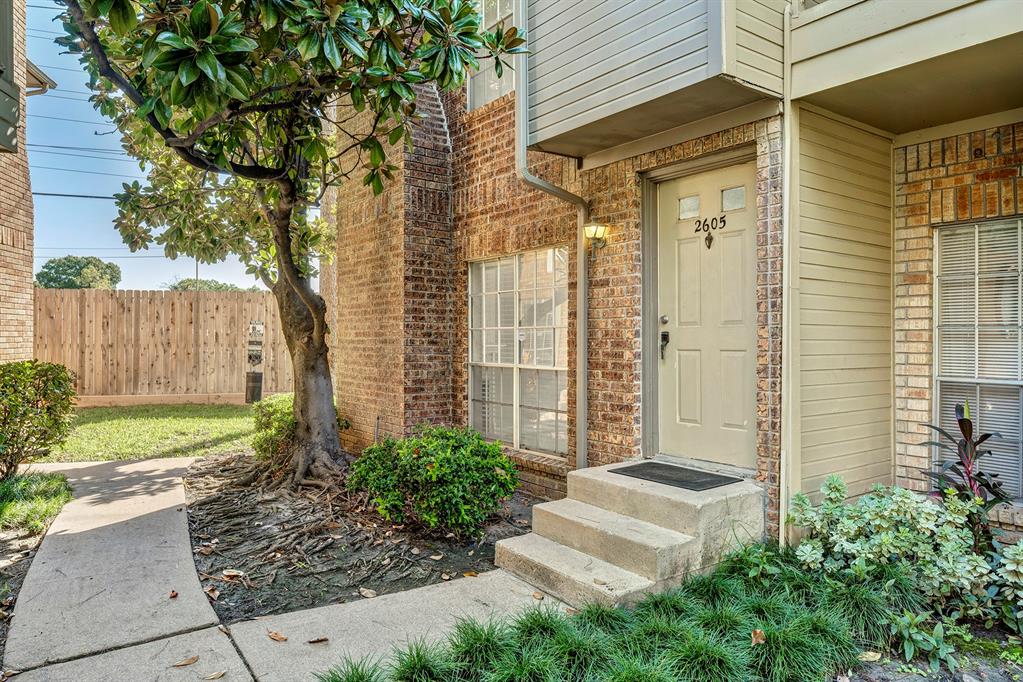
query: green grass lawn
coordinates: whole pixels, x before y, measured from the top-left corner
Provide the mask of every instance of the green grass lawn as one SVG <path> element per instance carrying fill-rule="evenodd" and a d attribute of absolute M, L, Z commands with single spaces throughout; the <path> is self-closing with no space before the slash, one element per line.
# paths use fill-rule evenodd
<path fill-rule="evenodd" d="M 25 475 L 17 475 L 0 483 L 0 530 L 23 530 L 35 534 L 43 532 L 48 524 L 71 498 L 71 489 L 63 475 L 34 473 Z"/>
<path fill-rule="evenodd" d="M 88 408 L 77 411 L 71 435 L 63 446 L 54 449 L 50 456 L 40 461 L 64 462 L 143 459 L 149 458 L 211 455 L 248 449 L 253 433 L 253 420 L 250 405 L 144 405 L 142 406 Z"/>

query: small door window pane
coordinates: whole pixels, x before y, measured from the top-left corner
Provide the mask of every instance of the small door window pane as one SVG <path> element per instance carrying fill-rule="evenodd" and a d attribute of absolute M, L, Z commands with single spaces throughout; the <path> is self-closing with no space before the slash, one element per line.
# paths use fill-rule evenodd
<path fill-rule="evenodd" d="M 746 190 L 745 186 L 722 189 L 721 196 L 722 211 L 725 212 L 745 209 L 746 203 Z"/>
<path fill-rule="evenodd" d="M 698 194 L 692 196 L 684 197 L 679 199 L 679 220 L 698 217 L 700 212 L 700 198 Z"/>

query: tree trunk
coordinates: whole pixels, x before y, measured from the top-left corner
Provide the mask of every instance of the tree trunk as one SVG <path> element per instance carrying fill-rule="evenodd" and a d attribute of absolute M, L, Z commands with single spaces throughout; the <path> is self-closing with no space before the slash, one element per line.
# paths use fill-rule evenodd
<path fill-rule="evenodd" d="M 290 454 L 290 477 L 293 488 L 317 479 L 321 484 L 340 474 L 345 463 L 340 446 L 338 425 L 325 335 L 313 333 L 316 328 L 323 328 L 325 306 L 320 306 L 313 312 L 297 293 L 282 277 L 273 287 L 280 314 L 283 331 L 292 361 L 294 377 L 294 415 L 298 425 L 293 449 Z M 319 315 L 318 325 L 314 315 Z"/>

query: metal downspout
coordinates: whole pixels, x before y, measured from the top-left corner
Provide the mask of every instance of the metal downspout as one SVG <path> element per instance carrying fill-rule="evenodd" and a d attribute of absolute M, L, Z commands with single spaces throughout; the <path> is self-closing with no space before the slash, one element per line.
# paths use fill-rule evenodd
<path fill-rule="evenodd" d="M 577 251 L 576 316 L 576 467 L 582 469 L 588 466 L 587 442 L 588 396 L 587 308 L 588 292 L 588 258 L 583 227 L 589 220 L 589 203 L 583 198 L 533 175 L 528 169 L 527 162 L 528 128 L 528 54 L 515 55 L 516 108 L 515 113 L 515 148 L 516 170 L 518 177 L 529 186 L 555 196 L 578 207 L 578 217 L 576 247 Z M 516 0 L 515 15 L 524 27 L 528 25 L 528 11 L 527 0 Z"/>

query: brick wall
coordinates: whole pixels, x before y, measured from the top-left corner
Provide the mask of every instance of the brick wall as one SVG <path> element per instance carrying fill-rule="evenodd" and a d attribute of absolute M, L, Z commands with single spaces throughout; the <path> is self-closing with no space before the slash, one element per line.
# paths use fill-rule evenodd
<path fill-rule="evenodd" d="M 19 144 L 17 153 L 0 152 L 0 363 L 32 358 L 33 304 L 33 207 L 25 141 L 25 16 L 25 4 L 14 2 L 15 71 L 22 94 L 21 108 L 22 112 L 18 134 Z"/>
<path fill-rule="evenodd" d="M 931 467 L 931 449 L 919 444 L 933 435 L 922 424 L 932 421 L 933 369 L 933 228 L 940 225 L 1023 215 L 1023 122 L 895 149 L 895 335 L 896 483 L 921 492 L 930 488 L 930 481 L 922 472 Z M 1000 523 L 1023 530 L 1023 509 L 1001 511 Z"/>
<path fill-rule="evenodd" d="M 324 197 L 325 218 L 337 227 L 335 260 L 321 265 L 321 294 L 327 302 L 333 381 L 340 411 L 352 424 L 342 435 L 342 446 L 356 454 L 373 442 L 376 435 L 403 435 L 422 422 L 450 423 L 451 419 L 451 286 L 450 173 L 449 144 L 440 100 L 432 86 L 418 89 L 418 107 L 428 118 L 414 130 L 412 151 L 399 146 L 389 150 L 389 162 L 397 166 L 395 182 L 388 183 L 383 194 L 377 198 L 357 177 L 330 190 Z M 364 115 L 354 121 L 355 130 L 368 131 L 371 119 Z M 350 153 L 345 162 L 355 162 L 355 153 Z"/>
<path fill-rule="evenodd" d="M 345 310 L 344 290 L 366 281 L 342 274 L 343 267 L 358 270 L 374 233 L 393 250 L 388 234 L 405 229 L 404 257 L 390 259 L 382 277 L 394 278 L 391 268 L 403 261 L 408 282 L 402 367 L 393 358 L 378 354 L 358 367 L 344 359 L 352 354 L 342 347 L 351 337 L 340 318 L 334 337 L 340 403 L 354 402 L 346 387 L 373 382 L 377 411 L 385 393 L 410 424 L 422 419 L 468 423 L 468 337 L 467 290 L 469 262 L 558 245 L 569 247 L 569 308 L 568 371 L 569 451 L 565 456 L 509 451 L 519 468 L 526 489 L 549 498 L 565 494 L 565 474 L 575 463 L 575 311 L 577 214 L 574 206 L 522 184 L 514 168 L 514 108 L 511 94 L 468 113 L 462 92 L 442 95 L 443 112 L 434 111 L 432 97 L 423 97 L 419 106 L 431 116 L 417 133 L 416 162 L 407 153 L 395 181 L 405 187 L 402 203 L 377 218 L 388 226 L 369 226 L 356 215 L 371 211 L 365 190 L 341 187 L 337 201 L 340 219 L 336 310 Z M 758 228 L 757 304 L 758 308 L 758 478 L 768 489 L 773 512 L 769 519 L 776 530 L 780 448 L 781 282 L 781 120 L 776 118 L 723 131 L 588 171 L 578 171 L 574 160 L 536 152 L 528 154 L 531 172 L 590 200 L 592 219 L 610 225 L 608 243 L 589 267 L 589 464 L 598 465 L 627 460 L 641 455 L 641 193 L 643 172 L 748 145 L 756 149 Z M 396 291 L 388 285 L 386 295 L 359 297 L 366 300 L 350 312 L 368 326 L 372 309 L 364 302 L 374 300 L 383 320 L 399 305 L 389 297 Z M 354 246 L 346 243 L 353 224 L 366 236 Z M 382 424 L 386 433 L 402 432 L 398 419 Z M 449 204 L 440 187 L 449 172 Z M 444 122 L 450 146 L 438 145 Z M 394 380 L 392 369 L 404 374 L 404 380 Z M 394 221 L 405 213 L 405 228 Z M 359 203 L 354 214 L 346 202 Z M 353 393 L 367 396 L 365 385 Z M 376 362 L 390 362 L 387 370 Z"/>

